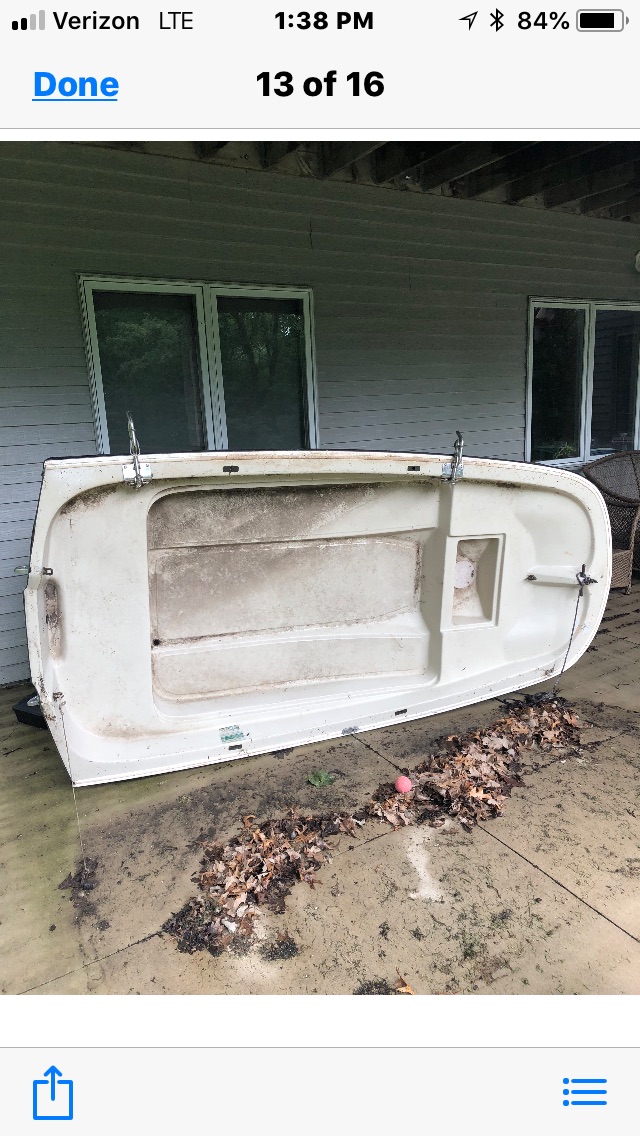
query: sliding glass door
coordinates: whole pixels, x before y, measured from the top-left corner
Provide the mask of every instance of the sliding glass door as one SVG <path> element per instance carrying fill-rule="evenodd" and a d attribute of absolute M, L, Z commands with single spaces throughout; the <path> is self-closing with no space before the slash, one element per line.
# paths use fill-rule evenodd
<path fill-rule="evenodd" d="M 317 445 L 311 333 L 311 296 L 307 290 L 243 288 L 205 284 L 180 284 L 87 278 L 81 282 L 100 451 L 107 453 L 128 453 L 127 412 L 132 414 L 144 453 L 191 452 L 212 449 L 252 450 L 313 448 Z"/>
<path fill-rule="evenodd" d="M 638 412 L 639 406 L 638 394 L 640 367 L 640 306 L 593 302 L 577 303 L 550 301 L 531 304 L 529 350 L 529 460 L 579 466 L 604 454 L 640 447 Z"/>

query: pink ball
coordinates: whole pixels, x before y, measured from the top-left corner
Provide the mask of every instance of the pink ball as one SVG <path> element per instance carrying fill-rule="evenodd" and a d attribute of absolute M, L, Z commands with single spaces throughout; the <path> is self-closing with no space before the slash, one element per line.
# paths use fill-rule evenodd
<path fill-rule="evenodd" d="M 410 792 L 412 789 L 412 782 L 407 776 L 399 775 L 395 782 L 395 788 L 397 792 L 405 794 Z"/>

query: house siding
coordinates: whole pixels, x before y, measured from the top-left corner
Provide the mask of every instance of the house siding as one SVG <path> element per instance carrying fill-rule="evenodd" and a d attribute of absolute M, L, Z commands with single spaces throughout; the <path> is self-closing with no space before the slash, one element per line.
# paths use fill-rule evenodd
<path fill-rule="evenodd" d="M 0 665 L 0 685 L 29 675 L 22 611 L 23 580 L 13 569 L 27 560 L 43 460 L 95 452 L 95 437 L 77 287 L 77 273 L 299 286 L 313 289 L 320 447 L 325 448 L 391 449 L 450 453 L 455 428 L 463 431 L 468 454 L 519 460 L 524 459 L 527 297 L 640 300 L 640 278 L 633 267 L 640 240 L 639 226 L 351 184 L 245 171 L 162 157 L 60 143 L 3 143 L 0 147 Z"/>

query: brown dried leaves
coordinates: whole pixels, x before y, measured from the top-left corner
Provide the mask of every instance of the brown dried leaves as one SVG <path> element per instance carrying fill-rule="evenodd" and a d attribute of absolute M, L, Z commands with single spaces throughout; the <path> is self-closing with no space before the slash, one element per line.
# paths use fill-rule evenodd
<path fill-rule="evenodd" d="M 326 837 L 341 834 L 354 836 L 357 824 L 353 818 L 332 818 L 303 815 L 292 809 L 285 818 L 256 824 L 254 816 L 243 817 L 243 832 L 224 846 L 204 842 L 201 870 L 196 876 L 201 895 L 190 901 L 164 924 L 163 929 L 176 937 L 179 950 L 189 952 L 205 948 L 217 955 L 237 937 L 248 939 L 252 937 L 252 922 L 262 905 L 276 912 L 284 911 L 284 900 L 299 879 L 314 887 L 314 875 L 324 864 L 331 862 L 331 847 Z"/>
<path fill-rule="evenodd" d="M 469 829 L 480 820 L 501 814 L 503 803 L 514 785 L 520 784 L 519 763 L 526 751 L 566 748 L 578 744 L 577 718 L 562 698 L 550 696 L 543 699 L 535 695 L 516 702 L 511 700 L 506 703 L 510 712 L 486 729 L 472 732 L 462 737 L 452 735 L 447 738 L 441 753 L 431 757 L 415 769 L 410 776 L 413 787 L 409 794 L 380 791 L 366 812 L 396 827 L 425 822 L 440 827 L 448 816 L 457 817 L 461 824 Z"/>
<path fill-rule="evenodd" d="M 201 871 L 194 877 L 200 892 L 166 922 L 162 929 L 176 937 L 178 949 L 190 953 L 203 948 L 219 955 L 226 947 L 251 940 L 255 916 L 264 905 L 277 913 L 284 911 L 286 897 L 299 879 L 313 887 L 316 872 L 332 858 L 328 837 L 344 834 L 353 838 L 370 817 L 397 828 L 423 823 L 439 828 L 452 816 L 468 829 L 484 818 L 501 815 L 502 806 L 514 785 L 521 784 L 518 765 L 526 753 L 578 746 L 578 719 L 563 699 L 549 695 L 531 695 L 519 700 L 503 700 L 509 712 L 486 729 L 444 739 L 439 750 L 411 772 L 412 791 L 402 795 L 391 785 L 381 785 L 368 806 L 353 815 L 333 817 L 305 815 L 292 808 L 284 818 L 257 823 L 253 815 L 244 816 L 242 832 L 224 845 L 204 841 Z M 401 993 L 412 992 L 403 980 Z"/>

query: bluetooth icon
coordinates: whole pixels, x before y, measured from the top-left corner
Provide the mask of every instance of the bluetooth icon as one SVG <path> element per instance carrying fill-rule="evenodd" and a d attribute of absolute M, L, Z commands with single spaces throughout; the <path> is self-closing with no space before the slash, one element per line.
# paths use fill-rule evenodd
<path fill-rule="evenodd" d="M 504 22 L 503 18 L 504 14 L 497 8 L 496 11 L 491 13 L 492 20 L 491 21 L 491 27 L 495 27 L 496 33 L 503 28 Z"/>

